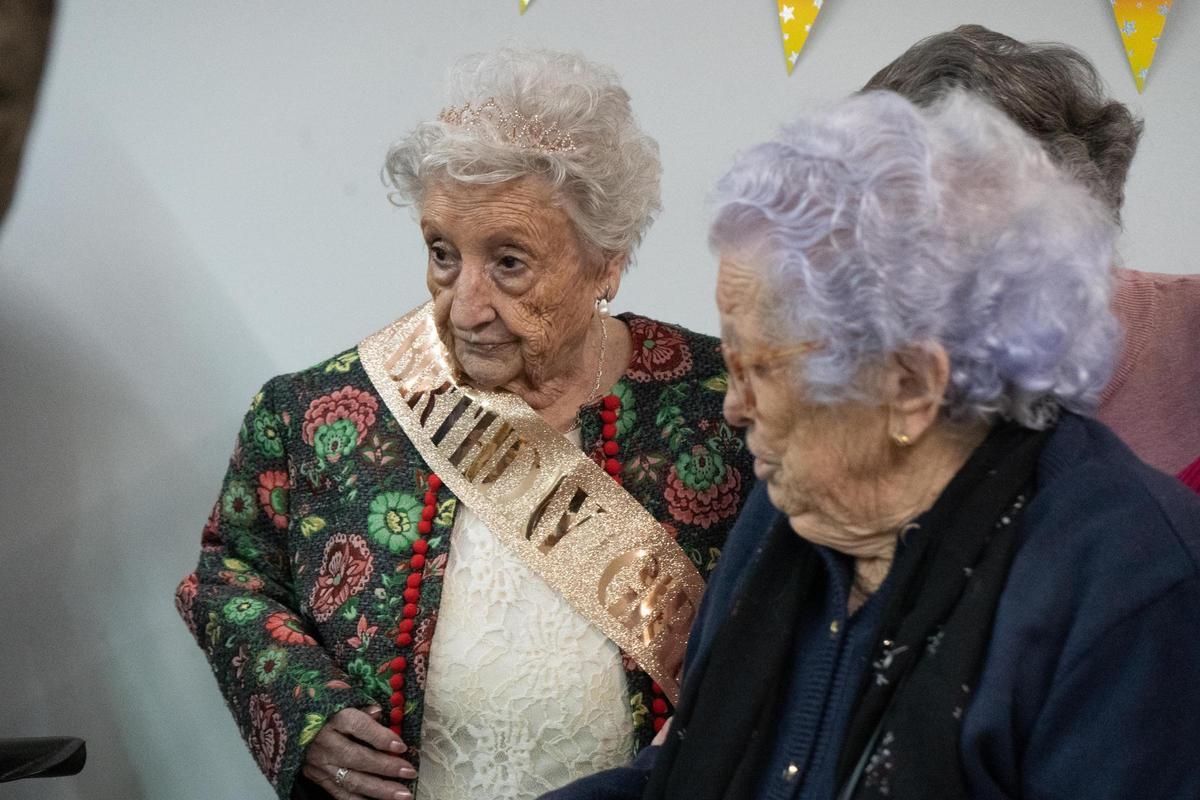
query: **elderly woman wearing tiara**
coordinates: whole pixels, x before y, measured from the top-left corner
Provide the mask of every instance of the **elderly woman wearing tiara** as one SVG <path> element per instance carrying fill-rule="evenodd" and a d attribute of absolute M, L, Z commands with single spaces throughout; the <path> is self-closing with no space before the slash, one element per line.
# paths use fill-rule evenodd
<path fill-rule="evenodd" d="M 725 377 L 717 340 L 635 314 L 607 315 L 631 256 L 660 205 L 657 145 L 634 124 L 627 95 L 611 71 L 568 54 L 505 50 L 462 60 L 452 75 L 453 103 L 392 148 L 385 163 L 396 201 L 414 207 L 428 250 L 425 284 L 432 298 L 351 349 L 308 369 L 273 379 L 256 395 L 239 433 L 222 491 L 204 531 L 199 566 L 177 589 L 178 608 L 203 649 L 254 757 L 280 797 L 531 798 L 587 773 L 623 764 L 649 742 L 670 712 L 683 646 L 703 586 L 751 483 L 741 438 L 721 419 Z"/>

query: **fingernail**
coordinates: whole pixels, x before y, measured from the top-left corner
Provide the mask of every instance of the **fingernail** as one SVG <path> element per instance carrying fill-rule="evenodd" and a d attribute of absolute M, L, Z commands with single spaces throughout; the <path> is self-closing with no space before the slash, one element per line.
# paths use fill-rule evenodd
<path fill-rule="evenodd" d="M 398 770 L 399 777 L 405 779 L 413 779 L 418 775 L 414 769 L 407 767 L 403 767 Z"/>
<path fill-rule="evenodd" d="M 382 710 L 380 706 L 368 706 L 365 710 L 368 715 L 372 716 L 376 716 L 380 715 Z"/>
<path fill-rule="evenodd" d="M 395 792 L 394 796 L 395 800 L 413 800 L 413 796 L 410 791 L 404 790 L 400 790 Z"/>
<path fill-rule="evenodd" d="M 389 746 L 391 751 L 398 754 L 406 753 L 407 749 L 405 743 L 399 740 L 393 740 Z"/>

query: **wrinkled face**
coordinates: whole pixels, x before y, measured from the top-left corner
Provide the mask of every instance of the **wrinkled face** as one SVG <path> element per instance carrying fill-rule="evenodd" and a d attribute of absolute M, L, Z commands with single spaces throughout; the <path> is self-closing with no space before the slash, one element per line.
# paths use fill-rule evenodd
<path fill-rule="evenodd" d="M 804 343 L 779 340 L 759 325 L 764 287 L 756 271 L 737 260 L 722 259 L 718 273 L 717 298 L 727 362 L 735 359 L 723 410 L 730 424 L 747 428 L 747 444 L 755 459 L 755 475 L 766 482 L 772 503 L 788 515 L 797 533 L 828 528 L 829 524 L 848 528 L 870 524 L 879 511 L 878 489 L 888 467 L 887 415 L 883 408 L 851 402 L 823 406 L 809 402 L 796 375 L 802 367 Z"/>
<path fill-rule="evenodd" d="M 434 301 L 434 314 L 440 334 L 468 382 L 483 389 L 504 388 L 523 396 L 538 392 L 547 382 L 571 376 L 578 368 L 579 357 L 593 313 L 595 299 L 604 293 L 607 276 L 595 259 L 589 261 L 575 227 L 546 184 L 535 178 L 523 178 L 499 184 L 467 184 L 444 180 L 427 190 L 421 209 L 420 225 L 428 250 L 427 284 Z"/>

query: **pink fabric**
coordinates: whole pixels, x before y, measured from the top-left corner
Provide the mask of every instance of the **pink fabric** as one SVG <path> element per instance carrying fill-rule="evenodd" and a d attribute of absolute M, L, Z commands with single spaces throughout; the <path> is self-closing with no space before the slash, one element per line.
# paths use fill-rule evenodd
<path fill-rule="evenodd" d="M 1113 310 L 1125 329 L 1126 339 L 1114 378 L 1103 394 L 1098 417 L 1117 432 L 1141 459 L 1164 472 L 1176 475 L 1200 492 L 1200 355 L 1195 348 L 1200 340 L 1200 275 L 1174 275 L 1119 270 Z"/>
<path fill-rule="evenodd" d="M 1177 477 L 1186 485 L 1194 491 L 1200 493 L 1200 457 L 1197 460 L 1180 472 Z"/>

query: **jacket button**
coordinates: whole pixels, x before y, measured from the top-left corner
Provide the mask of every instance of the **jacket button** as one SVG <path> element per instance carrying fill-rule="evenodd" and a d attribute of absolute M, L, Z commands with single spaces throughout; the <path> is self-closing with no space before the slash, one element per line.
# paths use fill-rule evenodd
<path fill-rule="evenodd" d="M 795 763 L 789 763 L 783 772 L 782 776 L 784 781 L 789 782 L 795 781 L 800 771 Z"/>

